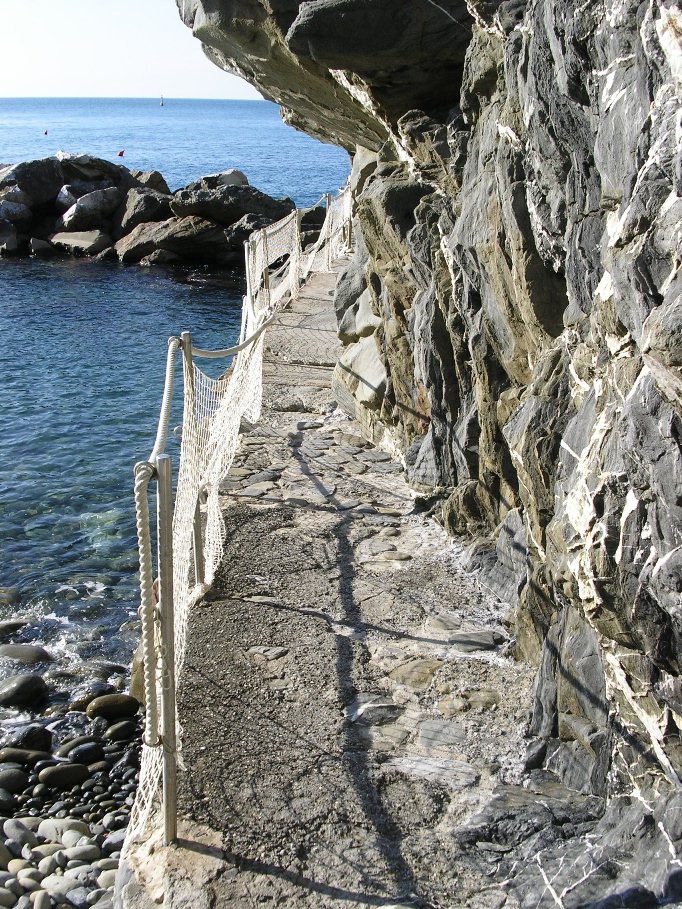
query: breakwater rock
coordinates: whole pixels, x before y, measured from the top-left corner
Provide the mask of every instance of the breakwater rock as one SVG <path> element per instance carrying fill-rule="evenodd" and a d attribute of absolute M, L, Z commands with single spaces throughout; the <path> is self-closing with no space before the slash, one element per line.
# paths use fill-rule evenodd
<path fill-rule="evenodd" d="M 531 0 L 454 0 L 396 4 L 380 0 L 245 0 L 235 3 L 180 0 L 180 12 L 215 63 L 245 77 L 283 107 L 284 119 L 313 135 L 345 145 L 353 155 L 355 259 L 340 282 L 335 302 L 346 348 L 336 372 L 336 396 L 376 441 L 384 437 L 402 452 L 413 487 L 442 499 L 442 521 L 454 532 L 474 535 L 473 561 L 512 608 L 509 619 L 519 654 L 537 665 L 532 764 L 558 775 L 572 790 L 605 799 L 598 858 L 590 868 L 580 826 L 558 848 L 537 842 L 538 825 L 517 823 L 515 837 L 528 843 L 528 864 L 518 875 L 518 900 L 538 899 L 529 879 L 553 881 L 560 905 L 593 905 L 616 894 L 632 906 L 676 899 L 682 889 L 676 864 L 682 831 L 675 819 L 682 777 L 681 593 L 682 383 L 681 313 L 682 167 L 682 13 L 674 0 Z M 471 847 L 487 838 L 502 850 L 509 845 L 493 815 L 472 828 Z M 571 866 L 592 883 L 592 903 L 569 879 Z"/>
<path fill-rule="evenodd" d="M 91 156 L 59 153 L 52 157 L 0 167 L 0 255 L 28 254 L 41 257 L 63 254 L 154 264 L 197 263 L 233 267 L 244 265 L 243 243 L 250 233 L 283 217 L 295 208 L 291 199 L 274 199 L 248 184 L 246 176 L 236 169 L 205 176 L 172 194 L 162 175 L 158 171 L 140 172 Z"/>

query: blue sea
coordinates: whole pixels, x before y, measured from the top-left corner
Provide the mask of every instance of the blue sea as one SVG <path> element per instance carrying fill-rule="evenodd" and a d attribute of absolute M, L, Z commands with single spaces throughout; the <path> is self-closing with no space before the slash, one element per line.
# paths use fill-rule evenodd
<path fill-rule="evenodd" d="M 21 617 L 29 622 L 18 638 L 42 643 L 56 659 L 50 670 L 56 686 L 68 687 L 91 672 L 94 661 L 103 659 L 127 665 L 137 642 L 137 561 L 132 494 L 132 465 L 147 456 L 153 442 L 161 395 L 168 336 L 189 329 L 200 347 L 222 347 L 234 342 L 239 330 L 242 286 L 234 276 L 202 268 L 167 270 L 77 260 L 45 261 L 0 258 L 0 620 Z M 243 170 L 254 185 L 274 196 L 289 195 L 301 207 L 343 184 L 349 171 L 346 152 L 316 141 L 282 124 L 276 106 L 264 101 L 177 101 L 69 99 L 0 99 L 0 163 L 11 163 L 50 155 L 59 150 L 94 154 L 134 168 L 160 170 L 173 190 L 202 175 L 233 167 Z M 0 679 L 24 670 L 8 660 L 0 658 Z M 0 719 L 11 721 L 12 711 L 0 711 Z"/>

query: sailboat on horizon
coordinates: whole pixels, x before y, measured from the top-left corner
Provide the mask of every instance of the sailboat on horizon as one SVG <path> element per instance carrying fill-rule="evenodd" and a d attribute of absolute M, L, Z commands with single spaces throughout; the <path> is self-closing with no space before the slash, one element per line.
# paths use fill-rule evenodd
<path fill-rule="evenodd" d="M 163 95 L 161 95 L 160 100 L 160 106 L 164 106 L 164 100 Z"/>

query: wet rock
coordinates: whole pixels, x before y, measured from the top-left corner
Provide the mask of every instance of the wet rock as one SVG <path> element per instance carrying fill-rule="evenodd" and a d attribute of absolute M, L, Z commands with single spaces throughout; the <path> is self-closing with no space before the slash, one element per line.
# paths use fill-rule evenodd
<path fill-rule="evenodd" d="M 41 258 L 47 258 L 55 255 L 56 251 L 53 245 L 45 240 L 33 237 L 29 241 L 29 253 L 33 256 Z"/>
<path fill-rule="evenodd" d="M 7 769 L 5 770 L 0 770 L 0 787 L 6 791 L 15 794 L 21 792 L 26 788 L 28 780 L 28 774 L 21 770 L 17 769 Z"/>
<path fill-rule="evenodd" d="M 20 620 L 7 620 L 0 622 L 0 640 L 4 640 L 15 633 L 28 625 L 28 621 L 19 619 Z M 5 588 L 4 599 L 5 606 L 17 601 L 18 597 L 18 593 L 11 588 Z M 0 594 L 0 602 L 3 602 L 3 594 Z"/>
<path fill-rule="evenodd" d="M 98 697 L 109 694 L 114 693 L 114 687 L 103 681 L 91 681 L 75 688 L 71 694 L 69 704 L 69 710 L 79 710 L 84 711 L 91 702 Z"/>
<path fill-rule="evenodd" d="M 123 694 L 111 694 L 99 697 L 92 701 L 88 706 L 86 711 L 88 718 L 101 717 L 110 720 L 133 716 L 138 712 L 140 705 L 136 698 Z"/>
<path fill-rule="evenodd" d="M 18 250 L 19 245 L 16 228 L 10 221 L 4 219 L 0 221 L 0 255 L 10 255 Z"/>
<path fill-rule="evenodd" d="M 11 677 L 0 683 L 0 705 L 21 706 L 30 707 L 43 703 L 47 696 L 48 691 L 47 686 L 39 675 L 29 674 L 19 674 Z"/>
<path fill-rule="evenodd" d="M 39 646 L 23 644 L 2 644 L 0 647 L 0 658 L 4 658 L 27 664 L 32 664 L 42 662 L 47 662 L 53 659 L 47 650 Z"/>

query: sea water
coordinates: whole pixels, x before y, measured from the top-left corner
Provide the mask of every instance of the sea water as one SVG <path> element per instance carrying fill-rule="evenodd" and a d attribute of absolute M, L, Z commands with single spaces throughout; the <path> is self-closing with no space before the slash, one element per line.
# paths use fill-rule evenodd
<path fill-rule="evenodd" d="M 39 261 L 3 258 L 0 267 L 0 620 L 21 617 L 29 623 L 16 639 L 42 643 L 56 659 L 55 666 L 73 669 L 97 658 L 128 664 L 137 642 L 137 555 L 132 494 L 133 463 L 147 456 L 153 443 L 161 397 L 168 336 L 190 329 L 199 347 L 223 347 L 233 343 L 239 331 L 242 288 L 239 277 L 203 268 L 145 268 L 79 260 Z M 295 132 L 280 121 L 276 107 L 266 102 L 166 101 L 162 109 L 156 100 L 0 100 L 0 162 L 11 163 L 63 151 L 91 153 L 113 160 L 122 148 L 126 166 L 161 171 L 173 189 L 204 174 L 234 166 L 244 170 L 252 184 L 275 196 L 290 195 L 300 207 L 343 184 L 349 167 L 346 153 Z M 24 669 L 0 658 L 0 680 Z M 168 447 L 177 467 L 178 445 L 171 436 Z M 172 422 L 182 420 L 177 407 Z"/>

